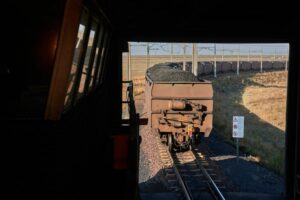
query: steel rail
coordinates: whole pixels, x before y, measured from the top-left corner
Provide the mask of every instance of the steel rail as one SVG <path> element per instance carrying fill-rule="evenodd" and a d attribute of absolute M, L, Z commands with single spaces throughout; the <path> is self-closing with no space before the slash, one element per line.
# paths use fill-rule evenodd
<path fill-rule="evenodd" d="M 225 200 L 225 197 L 224 197 L 219 189 L 216 184 L 210 176 L 206 170 L 202 165 L 197 158 L 196 153 L 193 149 L 192 151 L 193 155 L 195 158 L 195 160 L 203 173 L 208 180 L 210 184 L 210 185 L 214 191 L 217 196 L 218 196 L 217 199 Z"/>
<path fill-rule="evenodd" d="M 186 199 L 189 200 L 193 200 L 193 198 L 191 192 L 185 183 L 181 176 L 177 167 L 175 163 L 172 155 L 170 151 L 170 158 L 174 171 L 179 182 L 181 186 Z"/>

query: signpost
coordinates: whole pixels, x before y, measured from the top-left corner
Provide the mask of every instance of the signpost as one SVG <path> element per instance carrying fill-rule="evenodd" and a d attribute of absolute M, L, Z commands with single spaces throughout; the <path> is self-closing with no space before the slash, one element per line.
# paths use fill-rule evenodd
<path fill-rule="evenodd" d="M 243 138 L 244 136 L 244 116 L 233 116 L 233 122 L 232 137 L 235 138 L 236 138 L 236 143 L 237 157 L 237 161 L 239 157 L 239 138 Z"/>

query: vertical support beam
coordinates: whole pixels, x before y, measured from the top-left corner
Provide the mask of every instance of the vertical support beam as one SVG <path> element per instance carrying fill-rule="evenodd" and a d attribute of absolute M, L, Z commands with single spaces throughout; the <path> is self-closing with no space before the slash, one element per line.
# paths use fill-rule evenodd
<path fill-rule="evenodd" d="M 285 199 L 292 199 L 294 200 L 299 199 L 300 195 L 297 191 L 297 172 L 299 176 L 300 160 L 299 153 L 299 135 L 300 127 L 299 123 L 300 115 L 300 79 L 299 81 L 300 72 L 299 68 L 300 64 L 300 57 L 298 56 L 300 51 L 300 45 L 299 41 L 297 42 L 295 41 L 290 43 L 289 64 L 288 80 L 287 101 L 286 121 L 285 158 Z"/>
<path fill-rule="evenodd" d="M 239 75 L 240 62 L 240 58 L 238 54 L 237 67 L 237 75 Z"/>
<path fill-rule="evenodd" d="M 217 67 L 216 54 L 214 57 L 214 76 L 216 79 L 217 75 Z"/>
<path fill-rule="evenodd" d="M 214 44 L 214 76 L 216 79 L 217 75 L 217 62 L 216 59 L 217 61 L 216 54 L 216 44 Z"/>
<path fill-rule="evenodd" d="M 263 59 L 262 61 L 263 48 L 261 48 L 260 62 L 260 70 L 261 74 L 263 70 Z"/>
<path fill-rule="evenodd" d="M 275 61 L 276 63 L 276 49 L 275 47 L 274 54 L 274 61 L 273 59 L 272 69 L 274 66 Z"/>
<path fill-rule="evenodd" d="M 236 138 L 236 158 L 238 164 L 239 162 L 239 138 Z"/>
<path fill-rule="evenodd" d="M 147 43 L 147 70 L 149 68 L 150 60 L 149 61 L 150 57 L 149 59 L 150 51 L 149 43 Z"/>
<path fill-rule="evenodd" d="M 214 45 L 214 55 L 216 55 L 216 50 L 217 52 L 216 46 L 216 42 Z"/>
<path fill-rule="evenodd" d="M 220 71 L 224 70 L 222 69 L 223 68 L 224 60 L 224 44 L 222 44 L 222 60 L 220 68 L 221 68 L 220 70 Z"/>
<path fill-rule="evenodd" d="M 115 35 L 113 35 L 111 41 L 109 52 L 109 54 L 114 56 L 109 57 L 109 59 L 106 66 L 107 70 L 106 76 L 109 77 L 107 80 L 106 84 L 108 85 L 109 95 L 109 96 L 105 98 L 110 98 L 110 100 L 108 100 L 109 104 L 110 105 L 106 105 L 111 108 L 110 109 L 115 111 L 108 114 L 109 119 L 111 119 L 112 124 L 120 124 L 122 117 L 122 63 L 122 47 L 125 41 L 122 40 Z"/>
<path fill-rule="evenodd" d="M 128 80 L 131 80 L 131 46 L 129 42 L 128 43 L 128 70 L 127 68 L 128 72 Z"/>
<path fill-rule="evenodd" d="M 186 71 L 186 44 L 183 44 L 183 71 Z"/>
<path fill-rule="evenodd" d="M 171 49 L 170 58 L 172 64 L 173 61 L 173 43 L 171 43 Z"/>
<path fill-rule="evenodd" d="M 248 62 L 250 62 L 250 48 L 249 46 L 248 53 Z"/>
<path fill-rule="evenodd" d="M 285 63 L 285 71 L 289 70 L 288 69 L 288 63 L 289 51 L 287 51 L 287 53 Z"/>
<path fill-rule="evenodd" d="M 196 77 L 197 75 L 197 54 L 198 56 L 197 49 L 197 44 L 195 43 L 193 43 L 193 47 L 192 62 L 192 72 Z"/>
<path fill-rule="evenodd" d="M 238 51 L 237 64 L 237 75 L 239 75 L 240 61 L 240 45 Z"/>
<path fill-rule="evenodd" d="M 224 44 L 222 44 L 222 64 L 224 60 Z"/>

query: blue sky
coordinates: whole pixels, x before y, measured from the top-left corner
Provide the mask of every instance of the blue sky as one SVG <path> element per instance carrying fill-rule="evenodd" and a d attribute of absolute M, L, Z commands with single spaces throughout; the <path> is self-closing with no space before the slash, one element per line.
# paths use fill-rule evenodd
<path fill-rule="evenodd" d="M 197 43 L 198 51 L 198 55 L 213 55 L 215 52 L 215 46 L 216 48 L 216 55 L 237 55 L 239 51 L 241 55 L 248 55 L 250 52 L 250 55 L 255 54 L 259 54 L 262 52 L 266 55 L 288 55 L 289 45 L 288 43 L 259 44 L 252 43 L 250 44 L 224 44 L 202 43 Z M 171 43 L 149 43 L 150 55 L 171 55 Z M 143 42 L 142 43 L 134 42 L 130 42 L 131 46 L 131 51 L 132 55 L 147 55 L 147 43 Z M 173 43 L 173 55 L 183 55 L 183 45 L 186 45 L 186 54 L 191 56 L 192 52 L 192 44 L 190 43 L 182 44 L 184 43 Z"/>

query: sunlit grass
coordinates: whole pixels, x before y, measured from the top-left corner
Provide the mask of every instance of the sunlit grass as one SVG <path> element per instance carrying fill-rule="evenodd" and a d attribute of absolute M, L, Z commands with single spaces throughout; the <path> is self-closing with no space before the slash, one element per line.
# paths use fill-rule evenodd
<path fill-rule="evenodd" d="M 249 110 L 257 115 L 262 119 L 270 123 L 283 131 L 285 130 L 285 122 L 286 100 L 286 96 L 287 72 L 270 72 L 268 73 L 258 74 L 250 79 L 260 85 L 246 87 L 243 96 L 243 103 Z"/>
<path fill-rule="evenodd" d="M 143 93 L 144 93 L 145 89 L 145 76 L 136 76 L 138 77 L 134 77 L 133 80 L 133 87 L 134 91 L 133 92 L 134 96 L 137 96 Z"/>
<path fill-rule="evenodd" d="M 133 81 L 133 96 L 135 97 L 144 93 L 145 89 L 145 77 L 143 76 L 138 76 L 134 77 L 132 81 Z M 122 106 L 122 117 L 125 119 L 129 117 L 129 113 L 128 110 L 129 108 L 127 103 L 123 103 Z M 124 101 L 128 101 L 127 96 L 127 84 L 124 84 L 122 90 L 122 100 Z"/>
<path fill-rule="evenodd" d="M 241 139 L 241 145 L 243 150 L 249 153 L 253 156 L 260 162 L 271 168 L 279 173 L 283 174 L 284 160 L 285 136 L 286 89 L 287 81 L 287 72 L 282 71 L 278 72 L 271 72 L 252 74 L 249 73 L 238 76 L 234 74 L 230 75 L 221 75 L 216 79 L 212 79 L 214 90 L 214 126 L 226 137 L 228 141 L 233 142 L 232 137 L 232 116 L 237 115 L 245 116 L 245 138 Z"/>

